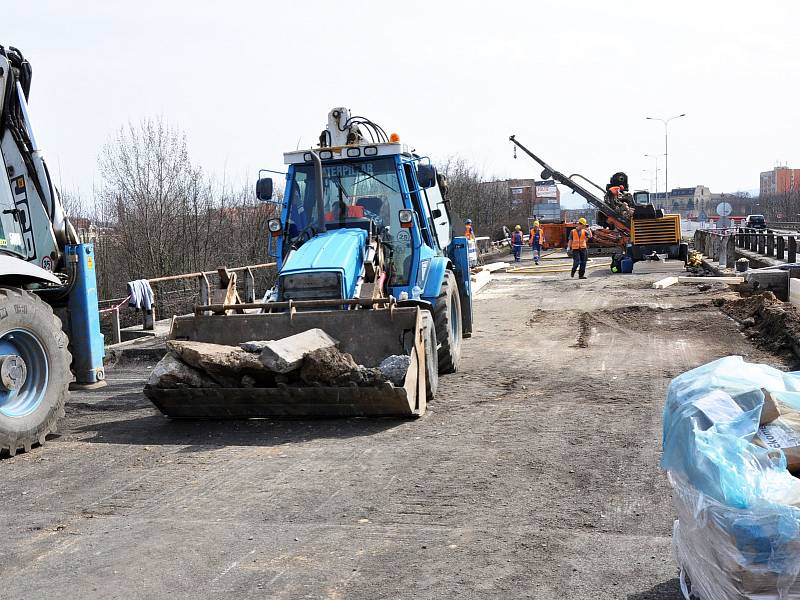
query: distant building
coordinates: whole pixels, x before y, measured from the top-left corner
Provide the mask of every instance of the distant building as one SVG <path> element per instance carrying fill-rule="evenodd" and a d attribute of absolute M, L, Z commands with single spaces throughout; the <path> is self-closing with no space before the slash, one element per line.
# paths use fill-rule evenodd
<path fill-rule="evenodd" d="M 504 181 L 508 186 L 511 197 L 511 204 L 513 208 L 525 208 L 531 216 L 546 221 L 558 221 L 560 217 L 560 192 L 554 180 L 538 181 L 531 179 L 513 179 Z"/>
<path fill-rule="evenodd" d="M 576 209 L 565 209 L 561 211 L 561 217 L 564 222 L 571 223 L 577 222 L 578 219 L 582 217 L 587 219 L 590 224 L 596 224 L 596 217 L 597 209 L 587 206 L 587 207 Z"/>
<path fill-rule="evenodd" d="M 665 212 L 672 214 L 679 214 L 685 218 L 694 220 L 700 217 L 711 208 L 711 199 L 712 195 L 708 187 L 701 185 L 688 188 L 673 188 L 667 197 L 665 193 L 650 193 L 651 202 L 658 208 L 662 208 Z"/>
<path fill-rule="evenodd" d="M 760 177 L 760 196 L 766 196 L 786 193 L 800 190 L 800 169 L 794 169 L 784 166 L 779 166 L 768 172 L 761 172 Z"/>

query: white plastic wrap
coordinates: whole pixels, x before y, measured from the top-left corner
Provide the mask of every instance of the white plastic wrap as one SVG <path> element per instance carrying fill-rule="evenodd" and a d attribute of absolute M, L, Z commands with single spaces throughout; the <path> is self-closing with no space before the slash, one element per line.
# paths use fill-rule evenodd
<path fill-rule="evenodd" d="M 800 600 L 800 480 L 788 472 L 785 453 L 780 449 L 766 449 L 751 443 L 759 428 L 766 391 L 777 394 L 795 410 L 800 409 L 800 373 L 785 373 L 765 365 L 747 364 L 739 357 L 727 357 L 685 373 L 671 382 L 665 407 L 662 467 L 667 470 L 677 514 L 673 534 L 673 550 L 677 563 L 688 576 L 693 596 L 703 600 Z"/>
<path fill-rule="evenodd" d="M 677 563 L 686 572 L 692 593 L 701 600 L 800 600 L 800 533 L 797 520 L 790 517 L 782 511 L 742 509 L 728 507 L 699 492 L 685 482 L 670 476 L 677 515 L 673 530 L 673 552 Z"/>

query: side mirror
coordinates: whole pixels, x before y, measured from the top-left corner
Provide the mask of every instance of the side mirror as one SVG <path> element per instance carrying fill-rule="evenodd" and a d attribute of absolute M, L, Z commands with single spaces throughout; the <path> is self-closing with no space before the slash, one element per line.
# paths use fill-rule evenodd
<path fill-rule="evenodd" d="M 426 189 L 434 187 L 436 183 L 436 170 L 433 165 L 425 164 L 419 164 L 417 167 L 417 176 L 421 187 Z"/>
<path fill-rule="evenodd" d="M 257 181 L 256 190 L 256 196 L 258 200 L 266 202 L 271 200 L 273 195 L 273 182 L 272 178 L 268 177 L 266 178 L 262 178 Z"/>

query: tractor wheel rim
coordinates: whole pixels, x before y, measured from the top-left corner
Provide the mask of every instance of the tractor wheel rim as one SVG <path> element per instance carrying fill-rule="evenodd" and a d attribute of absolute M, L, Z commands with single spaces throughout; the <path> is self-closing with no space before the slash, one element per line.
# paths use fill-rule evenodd
<path fill-rule="evenodd" d="M 49 378 L 49 367 L 47 356 L 41 343 L 33 333 L 20 329 L 16 329 L 7 332 L 0 337 L 0 356 L 7 355 L 17 356 L 23 361 L 25 368 L 24 381 L 18 389 L 9 390 L 0 385 L 0 415 L 11 417 L 23 417 L 32 413 L 38 408 L 46 394 Z"/>

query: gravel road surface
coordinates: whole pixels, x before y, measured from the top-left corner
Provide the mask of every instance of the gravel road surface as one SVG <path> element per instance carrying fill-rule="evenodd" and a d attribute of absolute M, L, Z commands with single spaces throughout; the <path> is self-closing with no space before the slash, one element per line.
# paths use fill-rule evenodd
<path fill-rule="evenodd" d="M 476 334 L 465 342 L 462 372 L 441 379 L 440 395 L 425 416 L 415 421 L 358 419 L 322 421 L 170 422 L 157 413 L 140 392 L 152 363 L 127 362 L 110 369 L 108 389 L 73 394 L 61 432 L 40 449 L 0 461 L 2 520 L 0 527 L 0 598 L 489 598 L 678 600 L 681 596 L 670 548 L 672 513 L 669 488 L 659 468 L 661 409 L 670 378 L 722 355 L 737 354 L 783 367 L 781 359 L 757 350 L 710 301 L 729 292 L 720 284 L 705 293 L 688 284 L 655 291 L 650 285 L 664 274 L 612 276 L 594 270 L 586 282 L 559 273 L 546 277 L 501 275 L 476 298 Z"/>

